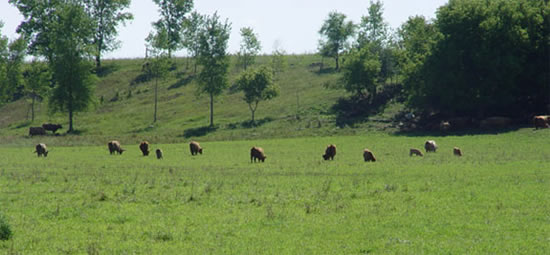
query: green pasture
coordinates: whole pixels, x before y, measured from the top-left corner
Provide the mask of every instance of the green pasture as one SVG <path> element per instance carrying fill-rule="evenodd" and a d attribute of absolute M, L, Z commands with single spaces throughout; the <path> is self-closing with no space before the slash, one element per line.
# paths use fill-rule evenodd
<path fill-rule="evenodd" d="M 550 250 L 550 149 L 548 142 L 549 130 L 520 129 L 509 133 L 459 136 L 403 136 L 374 133 L 351 136 L 215 142 L 203 142 L 204 154 L 192 157 L 187 144 L 152 144 L 152 149 L 161 148 L 166 156 L 163 160 L 141 156 L 137 144 L 121 144 L 127 151 L 122 155 L 109 155 L 107 146 L 58 147 L 49 143 L 50 153 L 47 158 L 38 158 L 30 146 L 0 146 L 0 211 L 15 234 L 9 241 L 0 241 L 0 254 L 298 254 L 548 254 Z M 438 152 L 419 157 L 408 157 L 409 148 L 421 148 L 426 139 L 435 139 L 439 146 Z M 263 146 L 267 156 L 266 163 L 250 163 L 249 151 L 252 146 Z M 321 156 L 326 145 L 332 143 L 337 145 L 337 154 L 334 161 L 323 161 Z M 362 162 L 362 151 L 365 147 L 371 149 L 379 161 L 373 163 Z M 460 158 L 452 155 L 453 146 L 461 147 L 465 155 Z"/>

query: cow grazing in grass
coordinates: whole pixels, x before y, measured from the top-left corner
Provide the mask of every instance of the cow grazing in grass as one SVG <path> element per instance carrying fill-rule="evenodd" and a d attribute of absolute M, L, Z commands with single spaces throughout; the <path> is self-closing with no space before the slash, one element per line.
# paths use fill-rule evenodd
<path fill-rule="evenodd" d="M 462 156 L 462 152 L 460 148 L 456 147 L 454 147 L 453 150 L 453 154 L 456 156 Z"/>
<path fill-rule="evenodd" d="M 329 145 L 328 145 L 325 151 L 325 154 L 323 155 L 322 156 L 324 160 L 328 160 L 329 159 L 333 160 L 336 153 L 336 146 L 333 144 Z"/>
<path fill-rule="evenodd" d="M 364 161 L 367 162 L 371 161 L 374 162 L 376 161 L 376 159 L 373 153 L 368 149 L 364 149 L 363 154 Z"/>
<path fill-rule="evenodd" d="M 411 148 L 410 151 L 409 156 L 412 156 L 414 155 L 421 156 L 422 158 L 423 154 L 420 150 L 413 148 Z"/>
<path fill-rule="evenodd" d="M 144 141 L 140 143 L 139 148 L 141 151 L 143 155 L 144 156 L 148 156 L 149 154 L 149 143 L 150 142 Z"/>
<path fill-rule="evenodd" d="M 194 141 L 193 141 L 189 143 L 191 154 L 192 155 L 196 155 L 200 153 L 202 156 L 203 149 L 198 142 Z"/>
<path fill-rule="evenodd" d="M 424 145 L 426 152 L 436 152 L 436 151 L 438 147 L 435 141 L 431 140 L 429 140 L 425 142 L 425 147 Z"/>
<path fill-rule="evenodd" d="M 46 123 L 41 126 L 47 131 L 51 131 L 55 134 L 57 130 L 62 128 L 62 125 L 58 124 L 56 124 Z"/>
<path fill-rule="evenodd" d="M 155 153 L 156 152 L 157 159 L 162 159 L 163 157 L 163 153 L 161 149 L 156 149 Z"/>
<path fill-rule="evenodd" d="M 34 153 L 37 153 L 37 156 L 40 157 L 43 155 L 45 157 L 47 157 L 48 153 L 47 146 L 45 144 L 41 143 L 40 143 L 35 146 L 35 150 Z"/>
<path fill-rule="evenodd" d="M 29 134 L 30 136 L 39 135 L 46 135 L 46 130 L 42 127 L 30 127 L 29 130 Z"/>
<path fill-rule="evenodd" d="M 550 127 L 548 123 L 549 119 L 549 116 L 545 116 L 543 115 L 541 116 L 535 116 L 533 117 L 533 121 L 535 128 L 535 129 L 544 128 L 548 128 Z"/>
<path fill-rule="evenodd" d="M 264 162 L 267 157 L 264 152 L 263 148 L 259 147 L 252 147 L 250 153 L 251 159 L 251 163 L 254 162 L 256 162 L 256 159 L 258 159 L 258 161 Z"/>
<path fill-rule="evenodd" d="M 120 142 L 115 140 L 111 141 L 108 144 L 109 151 L 111 155 L 116 152 L 118 152 L 118 154 L 122 154 L 125 150 L 121 148 Z"/>

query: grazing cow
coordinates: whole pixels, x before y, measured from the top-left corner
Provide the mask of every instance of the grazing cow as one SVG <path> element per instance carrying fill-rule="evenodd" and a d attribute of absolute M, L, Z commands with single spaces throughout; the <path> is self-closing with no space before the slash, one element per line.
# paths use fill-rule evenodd
<path fill-rule="evenodd" d="M 190 149 L 192 155 L 197 155 L 199 152 L 202 156 L 203 149 L 198 142 L 194 141 L 193 141 L 189 143 Z"/>
<path fill-rule="evenodd" d="M 484 129 L 489 129 L 493 128 L 497 129 L 500 128 L 504 128 L 508 127 L 511 123 L 513 121 L 509 118 L 505 117 L 491 117 L 486 119 L 485 119 L 480 122 L 480 127 Z"/>
<path fill-rule="evenodd" d="M 46 135 L 46 130 L 42 127 L 30 127 L 29 130 L 29 134 L 30 136 L 39 135 Z"/>
<path fill-rule="evenodd" d="M 118 154 L 122 154 L 125 150 L 121 148 L 120 142 L 115 140 L 111 141 L 108 144 L 109 151 L 111 155 L 116 152 L 118 152 Z"/>
<path fill-rule="evenodd" d="M 324 160 L 328 160 L 330 158 L 332 160 L 333 160 L 336 153 L 336 146 L 333 144 L 329 145 L 328 145 L 325 151 L 325 154 L 323 155 L 322 156 Z"/>
<path fill-rule="evenodd" d="M 453 150 L 453 154 L 456 156 L 462 156 L 462 153 L 460 148 L 456 147 L 454 147 Z"/>
<path fill-rule="evenodd" d="M 157 159 L 162 159 L 163 157 L 163 153 L 161 149 L 156 149 L 156 153 Z"/>
<path fill-rule="evenodd" d="M 533 117 L 533 121 L 535 128 L 535 129 L 544 128 L 548 128 L 550 127 L 548 123 L 549 119 L 549 116 L 545 116 L 543 115 L 541 116 L 535 116 Z"/>
<path fill-rule="evenodd" d="M 45 157 L 47 157 L 48 152 L 46 144 L 40 143 L 35 146 L 35 151 L 33 152 L 37 153 L 38 158 L 39 157 L 43 155 Z"/>
<path fill-rule="evenodd" d="M 414 155 L 421 156 L 422 158 L 423 154 L 420 150 L 413 148 L 411 148 L 410 151 L 409 155 L 411 156 Z"/>
<path fill-rule="evenodd" d="M 372 152 L 368 149 L 364 149 L 363 154 L 364 161 L 367 162 L 371 161 L 374 162 L 376 161 L 376 159 Z"/>
<path fill-rule="evenodd" d="M 447 121 L 441 121 L 439 128 L 440 128 L 440 131 L 445 131 L 443 132 L 450 130 L 451 126 L 451 124 Z"/>
<path fill-rule="evenodd" d="M 438 147 L 435 141 L 431 140 L 429 140 L 425 142 L 425 147 L 424 145 L 426 152 L 436 152 L 436 151 Z"/>
<path fill-rule="evenodd" d="M 144 141 L 140 143 L 139 148 L 142 152 L 143 156 L 148 156 L 149 154 L 149 142 L 145 141 Z"/>
<path fill-rule="evenodd" d="M 254 162 L 256 162 L 256 159 L 258 159 L 258 161 L 264 162 L 267 157 L 264 152 L 263 148 L 259 147 L 252 147 L 250 152 L 251 158 L 251 163 Z"/>
<path fill-rule="evenodd" d="M 51 131 L 55 134 L 57 130 L 62 128 L 62 125 L 58 124 L 54 124 L 46 123 L 41 126 L 47 131 Z"/>

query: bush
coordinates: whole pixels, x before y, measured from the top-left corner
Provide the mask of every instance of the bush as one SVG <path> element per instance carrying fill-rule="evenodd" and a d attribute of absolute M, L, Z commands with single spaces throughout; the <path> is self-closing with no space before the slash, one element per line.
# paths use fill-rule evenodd
<path fill-rule="evenodd" d="M 11 238 L 12 234 L 11 228 L 9 224 L 7 222 L 5 218 L 1 215 L 0 216 L 0 240 L 8 240 Z"/>

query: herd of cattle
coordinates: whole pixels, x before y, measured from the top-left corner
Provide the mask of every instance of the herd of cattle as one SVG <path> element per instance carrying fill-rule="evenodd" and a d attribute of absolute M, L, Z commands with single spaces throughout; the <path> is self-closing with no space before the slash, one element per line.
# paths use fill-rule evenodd
<path fill-rule="evenodd" d="M 253 146 L 250 151 L 250 156 L 251 162 L 265 162 L 266 156 L 263 148 Z M 108 142 L 108 149 L 111 155 L 116 154 L 121 154 L 126 150 L 121 147 L 120 141 L 113 140 L 113 141 Z M 325 152 L 321 157 L 325 160 L 333 160 L 336 154 L 336 147 L 333 143 L 326 147 Z M 203 153 L 203 149 L 198 142 L 192 140 L 189 144 L 191 155 L 195 156 Z M 35 151 L 32 153 L 37 153 L 38 157 L 42 156 L 47 157 L 48 151 L 46 144 L 40 143 L 35 146 Z M 424 145 L 425 152 L 436 152 L 438 148 L 436 142 L 432 140 L 427 140 Z M 376 159 L 372 151 L 368 149 L 363 149 L 363 157 L 365 162 L 375 162 Z M 148 156 L 150 152 L 150 142 L 144 141 L 139 144 L 139 148 L 143 155 L 144 156 Z M 419 149 L 411 148 L 408 156 L 423 156 L 423 153 Z M 453 151 L 454 156 L 462 156 L 462 152 L 460 148 L 454 146 Z M 160 148 L 155 150 L 157 159 L 163 159 L 163 152 Z"/>

